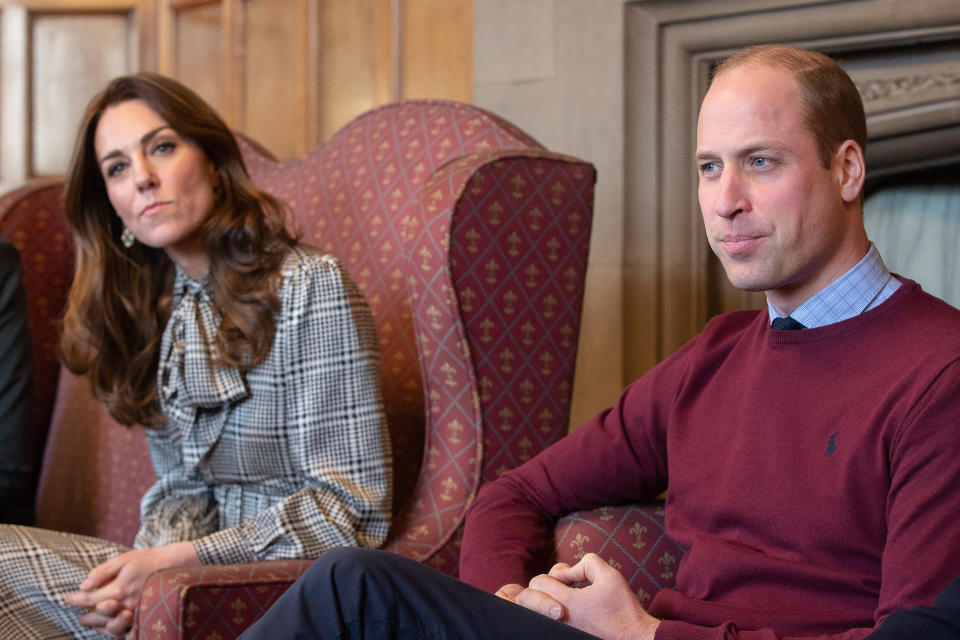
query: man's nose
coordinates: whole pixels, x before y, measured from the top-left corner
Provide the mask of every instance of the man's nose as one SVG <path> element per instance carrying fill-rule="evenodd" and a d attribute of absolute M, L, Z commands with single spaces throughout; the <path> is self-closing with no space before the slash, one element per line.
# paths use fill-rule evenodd
<path fill-rule="evenodd" d="M 737 169 L 728 167 L 724 169 L 719 181 L 717 198 L 715 202 L 714 213 L 721 217 L 732 217 L 748 209 L 749 205 L 744 178 Z"/>

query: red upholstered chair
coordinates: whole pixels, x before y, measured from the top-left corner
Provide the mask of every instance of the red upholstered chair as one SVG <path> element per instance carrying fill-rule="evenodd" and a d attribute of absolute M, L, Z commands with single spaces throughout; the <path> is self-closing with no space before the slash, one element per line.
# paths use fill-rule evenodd
<path fill-rule="evenodd" d="M 571 513 L 560 519 L 554 532 L 557 560 L 573 564 L 587 553 L 595 552 L 624 575 L 641 604 L 646 607 L 656 592 L 663 588 L 674 588 L 677 566 L 686 550 L 667 536 L 665 529 L 665 513 L 662 503 L 635 505 L 607 506 L 595 510 Z"/>
<path fill-rule="evenodd" d="M 532 456 L 566 434 L 592 213 L 595 172 L 591 164 L 550 152 L 504 120 L 473 106 L 441 101 L 405 101 L 363 114 L 303 159 L 281 163 L 250 141 L 239 139 L 254 181 L 289 203 L 304 240 L 340 257 L 359 283 L 373 311 L 380 341 L 384 395 L 395 452 L 396 519 L 386 547 L 455 575 L 463 516 L 480 484 Z M 39 525 L 130 542 L 137 527 L 137 499 L 153 479 L 141 431 L 116 426 L 90 398 L 85 382 L 63 373 L 54 402 L 57 368 L 51 349 L 70 270 L 70 245 L 58 204 L 60 186 L 21 189 L 0 200 L 0 229 L 24 252 L 32 330 L 45 362 L 38 369 L 38 426 L 44 430 L 54 405 L 38 500 Z M 308 565 L 310 561 L 276 561 L 160 571 L 147 581 L 137 614 L 139 638 L 230 638 L 255 620 Z"/>

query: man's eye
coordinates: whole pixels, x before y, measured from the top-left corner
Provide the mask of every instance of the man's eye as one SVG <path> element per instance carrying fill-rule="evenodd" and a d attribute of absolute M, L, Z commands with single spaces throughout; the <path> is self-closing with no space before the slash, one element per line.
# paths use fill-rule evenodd
<path fill-rule="evenodd" d="M 710 174 L 716 172 L 719 168 L 719 164 L 715 162 L 706 162 L 699 165 L 699 172 L 703 175 Z"/>
<path fill-rule="evenodd" d="M 758 157 L 760 156 L 751 158 L 751 165 L 756 168 L 765 168 L 769 167 L 772 163 L 771 159 L 766 157 Z"/>

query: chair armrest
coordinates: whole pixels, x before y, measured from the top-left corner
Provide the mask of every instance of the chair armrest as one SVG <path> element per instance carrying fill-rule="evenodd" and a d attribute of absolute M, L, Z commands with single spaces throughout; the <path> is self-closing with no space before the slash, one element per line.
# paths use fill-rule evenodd
<path fill-rule="evenodd" d="M 266 561 L 231 565 L 205 565 L 161 570 L 149 576 L 144 586 L 135 619 L 136 637 L 150 640 L 226 638 L 234 638 L 259 618 L 312 563 L 310 559 Z"/>
<path fill-rule="evenodd" d="M 646 609 L 659 589 L 674 588 L 676 569 L 686 550 L 667 536 L 664 523 L 665 514 L 662 502 L 647 504 L 602 507 L 597 510 L 574 512 L 560 519 L 554 531 L 557 561 L 574 564 L 587 553 L 595 552 L 624 575 L 637 598 Z"/>

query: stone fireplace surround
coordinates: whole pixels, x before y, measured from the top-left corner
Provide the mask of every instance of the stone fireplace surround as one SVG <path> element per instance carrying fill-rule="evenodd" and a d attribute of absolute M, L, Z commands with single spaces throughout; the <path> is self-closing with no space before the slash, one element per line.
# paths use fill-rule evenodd
<path fill-rule="evenodd" d="M 625 353 L 641 355 L 626 362 L 626 379 L 640 375 L 652 362 L 667 357 L 717 312 L 763 305 L 763 297 L 730 288 L 702 233 L 693 161 L 697 112 L 714 63 L 750 43 L 778 42 L 821 51 L 837 58 L 860 88 L 867 113 L 869 137 L 867 160 L 870 186 L 909 170 L 960 164 L 960 3 L 955 0 L 648 0 L 624 4 L 625 165 L 625 279 L 624 283 Z"/>

